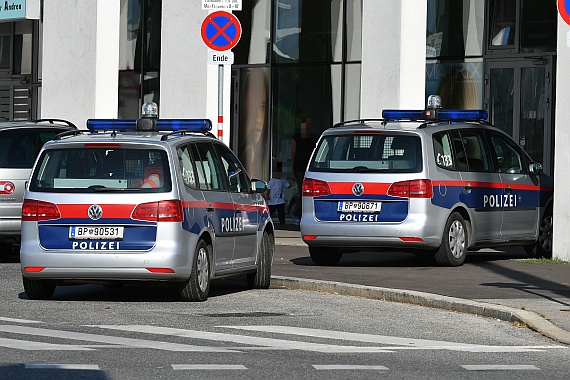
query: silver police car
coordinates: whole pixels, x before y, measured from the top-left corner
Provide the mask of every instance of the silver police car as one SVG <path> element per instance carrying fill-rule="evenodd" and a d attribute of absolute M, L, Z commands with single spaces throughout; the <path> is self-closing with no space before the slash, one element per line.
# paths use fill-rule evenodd
<path fill-rule="evenodd" d="M 487 122 L 487 112 L 480 110 L 458 111 L 439 109 L 439 97 L 430 98 L 430 106 L 425 110 L 384 110 L 382 119 L 349 121 L 326 130 L 320 138 L 307 169 L 302 191 L 303 212 L 300 228 L 303 240 L 309 247 L 311 257 L 318 265 L 336 265 L 344 252 L 370 250 L 397 250 L 433 256 L 440 266 L 462 266 L 468 251 L 486 247 L 523 246 L 531 256 L 552 256 L 552 224 L 553 180 L 544 173 L 540 164 L 534 161 L 507 135 Z"/>
<path fill-rule="evenodd" d="M 91 283 L 106 285 L 137 284 L 148 283 L 173 285 L 183 301 L 200 301 L 207 300 L 211 279 L 236 275 L 246 275 L 249 288 L 269 288 L 274 250 L 274 228 L 262 195 L 267 187 L 264 181 L 250 179 L 242 165 L 228 147 L 209 133 L 211 122 L 205 119 L 155 119 L 155 107 L 147 107 L 151 113 L 138 120 L 87 120 L 88 131 L 73 131 L 45 144 L 33 168 L 22 209 L 22 239 L 20 257 L 24 289 L 29 299 L 50 299 L 58 285 Z"/>

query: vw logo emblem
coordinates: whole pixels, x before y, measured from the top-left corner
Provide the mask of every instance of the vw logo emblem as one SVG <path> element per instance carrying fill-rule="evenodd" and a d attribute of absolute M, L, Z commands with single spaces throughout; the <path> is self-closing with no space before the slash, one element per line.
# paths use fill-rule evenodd
<path fill-rule="evenodd" d="M 361 196 L 364 192 L 364 188 L 363 184 L 359 183 L 355 183 L 352 187 L 352 191 L 354 195 L 359 196 Z"/>
<path fill-rule="evenodd" d="M 102 208 L 98 205 L 91 205 L 88 210 L 88 214 L 89 218 L 93 220 L 97 220 L 101 218 L 103 213 Z"/>

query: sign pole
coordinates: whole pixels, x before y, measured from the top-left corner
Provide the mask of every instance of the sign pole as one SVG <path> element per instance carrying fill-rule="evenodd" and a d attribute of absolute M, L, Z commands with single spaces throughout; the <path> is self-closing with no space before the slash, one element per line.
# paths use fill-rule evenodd
<path fill-rule="evenodd" d="M 223 141 L 223 90 L 224 70 L 224 66 L 220 64 L 218 67 L 218 139 Z"/>

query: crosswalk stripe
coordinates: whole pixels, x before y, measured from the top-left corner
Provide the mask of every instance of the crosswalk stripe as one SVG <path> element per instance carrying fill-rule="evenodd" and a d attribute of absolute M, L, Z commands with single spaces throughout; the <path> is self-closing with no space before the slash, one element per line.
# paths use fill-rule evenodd
<path fill-rule="evenodd" d="M 156 334 L 198 339 L 229 342 L 290 350 L 299 350 L 330 353 L 345 353 L 352 352 L 356 353 L 375 352 L 392 352 L 388 350 L 375 347 L 366 347 L 352 346 L 334 345 L 266 338 L 210 332 L 180 329 L 155 326 L 135 325 L 90 325 L 90 327 L 97 327 L 105 329 Z"/>
<path fill-rule="evenodd" d="M 463 368 L 470 371 L 480 371 L 501 370 L 539 370 L 541 369 L 533 365 L 462 365 Z"/>
<path fill-rule="evenodd" d="M 567 349 L 566 346 L 553 345 L 545 346 L 500 346 L 471 344 L 452 342 L 398 337 L 356 333 L 338 331 L 282 326 L 217 326 L 224 328 L 273 333 L 314 337 L 350 341 L 355 341 L 365 343 L 371 343 L 397 345 L 409 347 L 428 349 L 446 349 L 456 351 L 479 352 L 530 352 L 556 348 Z M 396 349 L 393 347 L 384 347 L 384 349 Z"/>
<path fill-rule="evenodd" d="M 9 348 L 25 350 L 47 350 L 86 351 L 91 350 L 90 348 L 86 348 L 81 346 L 71 345 L 57 344 L 38 342 L 22 340 L 11 339 L 5 338 L 0 338 L 0 347 L 4 347 Z"/>
<path fill-rule="evenodd" d="M 98 365 L 82 364 L 25 364 L 25 369 L 47 369 L 80 370 L 100 370 L 100 367 Z"/>
<path fill-rule="evenodd" d="M 175 370 L 246 370 L 247 367 L 240 365 L 234 365 L 212 364 L 172 364 L 171 367 Z"/>
<path fill-rule="evenodd" d="M 0 317 L 0 321 L 10 322 L 26 324 L 42 324 L 45 322 L 30 320 L 20 319 L 4 317 Z"/>
<path fill-rule="evenodd" d="M 110 336 L 93 334 L 44 329 L 11 325 L 0 325 L 0 331 L 12 333 L 67 339 L 95 342 L 109 344 L 114 344 L 118 346 L 123 346 L 149 348 L 170 351 L 183 351 L 206 352 L 219 352 L 226 353 L 239 351 L 222 348 L 211 347 L 172 343 L 166 342 L 128 338 Z"/>
<path fill-rule="evenodd" d="M 313 365 L 313 367 L 317 370 L 381 370 L 386 371 L 384 370 L 389 370 L 387 367 L 378 365 Z"/>

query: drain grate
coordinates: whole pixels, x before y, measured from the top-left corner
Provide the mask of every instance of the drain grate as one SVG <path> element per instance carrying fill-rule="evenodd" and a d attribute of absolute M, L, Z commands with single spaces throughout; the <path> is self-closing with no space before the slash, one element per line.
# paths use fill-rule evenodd
<path fill-rule="evenodd" d="M 270 317 L 283 316 L 287 316 L 288 314 L 281 313 L 261 312 L 250 312 L 246 313 L 238 312 L 233 313 L 211 313 L 197 314 L 198 316 L 213 317 L 219 317 L 228 318 L 235 317 L 233 318 L 254 317 Z"/>

